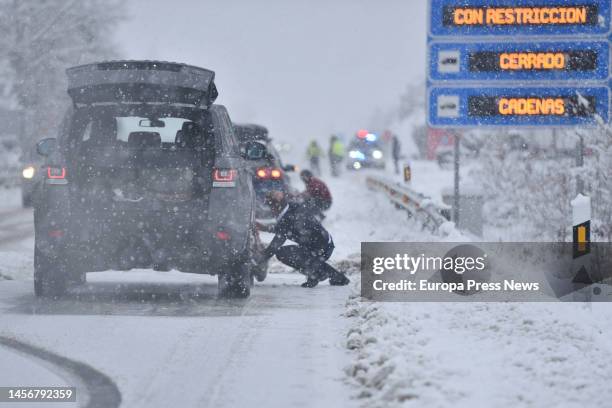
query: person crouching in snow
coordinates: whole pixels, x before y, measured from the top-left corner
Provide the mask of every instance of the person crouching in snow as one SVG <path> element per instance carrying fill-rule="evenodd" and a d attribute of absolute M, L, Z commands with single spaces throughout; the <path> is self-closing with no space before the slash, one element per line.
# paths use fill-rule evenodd
<path fill-rule="evenodd" d="M 311 213 L 302 206 L 296 203 L 289 203 L 284 193 L 279 191 L 271 191 L 266 197 L 266 202 L 270 207 L 273 214 L 277 217 L 277 221 L 273 228 L 267 228 L 260 225 L 260 229 L 270 232 L 274 232 L 275 236 L 261 257 L 260 262 L 264 262 L 275 255 L 278 260 L 306 275 L 307 279 L 301 286 L 307 288 L 315 287 L 319 282 L 329 278 L 329 284 L 335 286 L 346 285 L 350 282 L 348 278 L 326 262 L 330 257 L 334 249 L 334 245 L 331 235 Z M 288 240 L 294 241 L 296 245 L 282 245 Z"/>

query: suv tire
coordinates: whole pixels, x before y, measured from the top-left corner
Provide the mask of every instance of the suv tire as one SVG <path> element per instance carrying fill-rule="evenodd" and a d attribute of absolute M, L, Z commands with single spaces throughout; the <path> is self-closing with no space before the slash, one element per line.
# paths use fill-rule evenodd
<path fill-rule="evenodd" d="M 81 272 L 77 273 L 67 260 L 61 256 L 52 256 L 46 255 L 37 248 L 35 248 L 34 259 L 34 288 L 35 296 L 55 298 L 64 295 L 71 283 L 85 283 L 86 279 L 86 274 Z"/>
<path fill-rule="evenodd" d="M 223 272 L 218 275 L 218 292 L 220 297 L 231 298 L 247 298 L 250 296 L 250 292 L 252 276 L 248 267 L 244 264 L 229 264 Z"/>

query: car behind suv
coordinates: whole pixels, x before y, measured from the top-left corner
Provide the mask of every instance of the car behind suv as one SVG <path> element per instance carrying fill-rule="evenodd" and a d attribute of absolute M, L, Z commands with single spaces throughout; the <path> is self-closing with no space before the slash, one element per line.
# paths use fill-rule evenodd
<path fill-rule="evenodd" d="M 251 161 L 250 164 L 256 196 L 257 209 L 256 214 L 258 218 L 263 219 L 272 217 L 270 209 L 265 203 L 265 197 L 271 191 L 282 191 L 287 193 L 291 191 L 291 186 L 290 179 L 286 173 L 296 170 L 294 165 L 284 165 L 268 134 L 268 130 L 264 126 L 253 124 L 234 124 L 234 128 L 239 141 L 243 146 L 256 142 L 266 146 L 266 154 L 261 159 Z"/>
<path fill-rule="evenodd" d="M 87 272 L 115 269 L 149 268 L 218 275 L 220 294 L 243 298 L 249 295 L 253 274 L 262 281 L 266 272 L 254 270 L 249 262 L 259 249 L 255 224 L 255 195 L 246 162 L 262 158 L 266 151 L 259 143 L 247 144 L 242 154 L 226 109 L 213 103 L 217 95 L 213 71 L 182 64 L 152 61 L 113 61 L 68 68 L 69 90 L 73 104 L 66 116 L 58 139 L 43 139 L 37 146 L 38 153 L 45 157 L 44 176 L 35 191 L 35 293 L 39 296 L 62 294 L 71 282 L 83 282 Z"/>

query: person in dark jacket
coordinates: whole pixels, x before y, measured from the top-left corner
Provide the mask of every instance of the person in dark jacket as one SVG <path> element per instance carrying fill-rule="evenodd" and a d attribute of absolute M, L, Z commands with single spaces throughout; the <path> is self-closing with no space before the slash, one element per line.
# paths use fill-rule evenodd
<path fill-rule="evenodd" d="M 323 181 L 316 177 L 308 170 L 303 170 L 300 174 L 301 179 L 304 183 L 307 189 L 299 195 L 303 200 L 304 205 L 306 209 L 311 211 L 316 215 L 322 215 L 322 213 L 330 208 L 332 203 L 332 197 L 328 187 Z"/>
<path fill-rule="evenodd" d="M 301 273 L 307 276 L 307 280 L 301 286 L 307 288 L 315 287 L 319 282 L 329 278 L 329 283 L 334 286 L 345 285 L 350 282 L 348 278 L 326 262 L 333 253 L 334 245 L 331 235 L 304 207 L 296 203 L 287 202 L 285 194 L 279 191 L 273 191 L 266 196 L 267 203 L 278 220 L 272 231 L 260 226 L 261 229 L 276 233 L 274 238 L 264 252 L 261 261 L 265 261 L 275 255 L 279 261 L 296 269 Z M 283 245 L 288 240 L 294 241 L 296 245 Z"/>
<path fill-rule="evenodd" d="M 397 136 L 398 135 L 393 135 L 392 140 L 392 156 L 394 164 L 395 172 L 396 174 L 400 174 L 399 161 L 401 157 L 401 145 Z"/>

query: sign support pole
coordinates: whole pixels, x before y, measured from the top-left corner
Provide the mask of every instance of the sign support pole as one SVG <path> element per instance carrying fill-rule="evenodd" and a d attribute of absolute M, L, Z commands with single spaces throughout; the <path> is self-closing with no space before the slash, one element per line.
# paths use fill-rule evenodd
<path fill-rule="evenodd" d="M 460 136 L 459 132 L 454 132 L 454 186 L 453 209 L 453 215 L 452 219 L 456 226 L 459 222 L 460 212 L 460 173 L 459 175 L 460 167 Z"/>
<path fill-rule="evenodd" d="M 576 167 L 579 169 L 583 167 L 584 163 L 584 136 L 581 131 L 576 132 L 579 138 L 578 144 L 577 142 Z M 577 194 L 584 194 L 584 181 L 581 174 L 581 170 L 578 170 L 576 178 L 576 184 Z"/>

